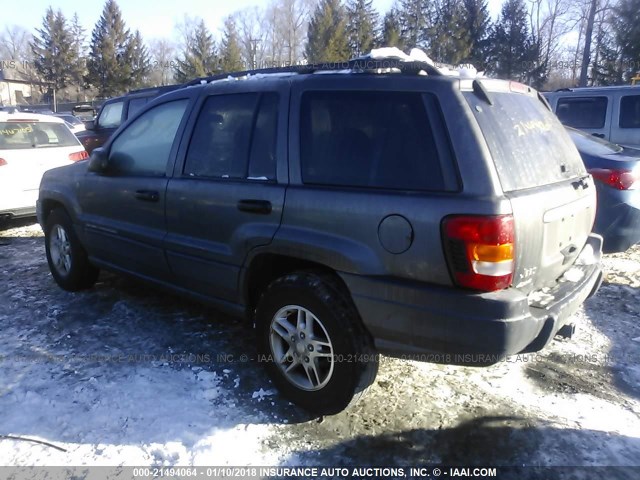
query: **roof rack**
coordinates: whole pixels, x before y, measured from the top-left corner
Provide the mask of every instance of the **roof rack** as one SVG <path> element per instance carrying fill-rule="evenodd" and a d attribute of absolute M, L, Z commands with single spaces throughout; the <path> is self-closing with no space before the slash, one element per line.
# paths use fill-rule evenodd
<path fill-rule="evenodd" d="M 204 77 L 197 78 L 182 85 L 187 86 L 197 85 L 230 78 L 239 78 L 254 75 L 284 74 L 288 73 L 295 74 L 309 74 L 319 72 L 325 72 L 346 70 L 350 70 L 357 73 L 364 73 L 366 72 L 377 73 L 382 70 L 387 70 L 391 69 L 398 70 L 403 74 L 412 75 L 418 75 L 421 71 L 433 76 L 441 76 L 442 74 L 436 67 L 429 63 L 420 61 L 406 61 L 394 58 L 373 59 L 371 58 L 360 58 L 342 62 L 338 62 L 289 66 L 257 69 L 225 73 Z"/>

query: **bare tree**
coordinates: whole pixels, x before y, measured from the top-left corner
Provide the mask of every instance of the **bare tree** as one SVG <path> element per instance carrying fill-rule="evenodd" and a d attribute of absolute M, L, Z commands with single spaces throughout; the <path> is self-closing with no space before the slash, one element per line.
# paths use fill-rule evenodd
<path fill-rule="evenodd" d="M 0 33 L 0 59 L 8 61 L 12 60 L 20 62 L 26 62 L 31 60 L 31 50 L 29 45 L 32 40 L 32 34 L 22 27 L 15 25 L 5 26 L 4 30 Z"/>
<path fill-rule="evenodd" d="M 232 14 L 238 28 L 238 34 L 244 63 L 252 68 L 264 65 L 270 60 L 266 58 L 268 31 L 263 11 L 257 7 L 249 7 Z"/>
<path fill-rule="evenodd" d="M 310 14 L 314 3 L 310 0 L 279 0 L 278 4 L 279 10 L 282 14 L 282 32 L 287 53 L 287 63 L 292 64 L 302 60 L 303 56 L 304 41 L 306 37 Z"/>
<path fill-rule="evenodd" d="M 154 85 L 168 85 L 173 83 L 173 68 L 175 63 L 176 51 L 174 46 L 168 39 L 154 39 L 149 42 L 149 50 L 151 58 L 151 71 L 149 80 Z"/>
<path fill-rule="evenodd" d="M 530 12 L 531 30 L 536 40 L 539 44 L 540 52 L 539 61 L 545 70 L 545 76 L 549 75 L 552 65 L 560 58 L 561 52 L 562 37 L 571 31 L 572 27 L 568 15 L 571 9 L 571 4 L 570 0 L 530 0 L 531 7 Z"/>

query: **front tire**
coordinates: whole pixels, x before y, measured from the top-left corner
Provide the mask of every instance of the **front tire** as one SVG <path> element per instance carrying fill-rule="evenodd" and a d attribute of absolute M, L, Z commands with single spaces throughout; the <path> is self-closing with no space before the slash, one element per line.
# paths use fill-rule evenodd
<path fill-rule="evenodd" d="M 378 359 L 369 334 L 363 326 L 356 309 L 348 295 L 334 277 L 312 272 L 299 272 L 280 277 L 270 284 L 261 297 L 256 312 L 258 331 L 258 350 L 271 379 L 285 397 L 309 411 L 319 414 L 334 414 L 340 412 L 360 399 L 375 379 L 378 368 Z"/>
<path fill-rule="evenodd" d="M 45 246 L 47 259 L 52 275 L 59 286 L 68 291 L 77 291 L 90 288 L 95 284 L 100 271 L 89 262 L 87 254 L 75 233 L 72 222 L 68 214 L 63 209 L 59 208 L 50 213 L 45 223 Z"/>

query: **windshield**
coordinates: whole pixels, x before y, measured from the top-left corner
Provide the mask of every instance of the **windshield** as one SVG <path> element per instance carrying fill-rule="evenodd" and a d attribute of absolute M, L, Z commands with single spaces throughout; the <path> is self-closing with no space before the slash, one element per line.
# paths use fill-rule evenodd
<path fill-rule="evenodd" d="M 0 122 L 0 150 L 41 148 L 62 147 L 76 146 L 80 143 L 67 126 L 61 123 L 33 122 L 10 122 Z"/>
<path fill-rule="evenodd" d="M 551 184 L 586 174 L 585 169 L 580 156 L 564 127 L 555 116 L 539 99 L 524 94 L 500 92 L 490 92 L 492 106 L 471 92 L 465 92 L 465 96 L 475 116 L 490 149 L 503 190 L 507 192 Z"/>

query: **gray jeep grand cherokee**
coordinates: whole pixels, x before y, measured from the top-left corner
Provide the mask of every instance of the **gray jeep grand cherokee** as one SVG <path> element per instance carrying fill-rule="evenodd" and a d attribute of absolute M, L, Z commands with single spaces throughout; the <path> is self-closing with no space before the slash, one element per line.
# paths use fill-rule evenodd
<path fill-rule="evenodd" d="M 324 414 L 344 409 L 372 383 L 379 367 L 376 351 L 454 363 L 492 363 L 503 355 L 540 350 L 569 322 L 571 315 L 600 283 L 601 236 L 590 234 L 596 207 L 596 191 L 569 136 L 536 90 L 509 81 L 449 78 L 425 63 L 369 61 L 338 66 L 311 66 L 203 78 L 154 100 L 131 118 L 87 161 L 47 172 L 41 184 L 37 215 L 45 233 L 47 259 L 55 281 L 70 292 L 93 286 L 100 268 L 131 274 L 251 319 L 257 330 L 258 357 L 283 394 L 302 407 Z"/>

